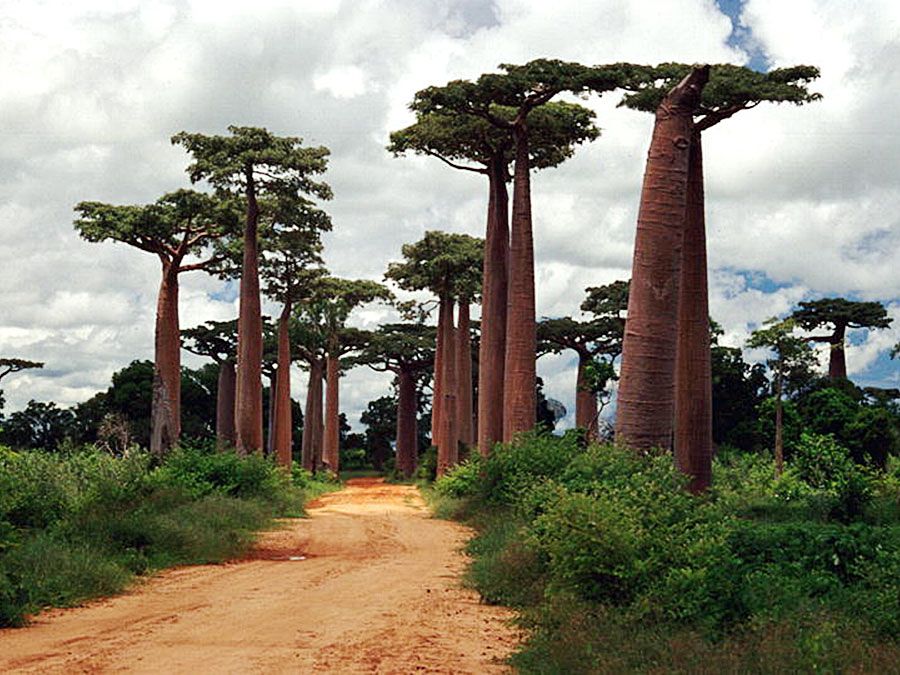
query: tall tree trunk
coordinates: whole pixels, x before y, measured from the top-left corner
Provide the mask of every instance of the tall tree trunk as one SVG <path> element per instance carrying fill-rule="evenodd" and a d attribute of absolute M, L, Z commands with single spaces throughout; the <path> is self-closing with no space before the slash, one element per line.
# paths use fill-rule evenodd
<path fill-rule="evenodd" d="M 289 327 L 289 320 L 291 312 L 291 303 L 286 303 L 279 318 L 278 329 L 278 345 L 276 391 L 270 393 L 274 398 L 274 422 L 272 426 L 272 433 L 273 441 L 272 448 L 278 464 L 286 468 L 290 468 L 292 460 L 292 430 L 293 426 L 291 404 L 291 380 L 290 373 L 291 357 Z"/>
<path fill-rule="evenodd" d="M 453 314 L 454 301 L 445 293 L 441 298 L 439 324 L 443 330 L 441 338 L 442 359 L 441 398 L 439 437 L 437 456 L 437 472 L 440 476 L 457 463 L 458 453 L 458 435 L 456 410 L 457 386 Z"/>
<path fill-rule="evenodd" d="M 235 366 L 233 361 L 229 359 L 219 363 L 219 370 L 217 390 L 216 417 L 217 450 L 223 451 L 234 446 L 235 440 L 234 415 L 235 380 Z"/>
<path fill-rule="evenodd" d="M 479 349 L 478 410 L 478 446 L 482 455 L 487 456 L 496 442 L 503 441 L 503 404 L 509 251 L 508 198 L 506 183 L 506 168 L 503 158 L 495 158 L 489 167 L 489 198 L 483 269 L 483 278 L 481 324 L 481 336 Z"/>
<path fill-rule="evenodd" d="M 269 383 L 269 391 L 265 440 L 265 452 L 266 456 L 271 456 L 274 452 L 274 434 L 275 418 L 276 398 L 278 374 L 276 370 L 272 370 L 267 376 Z"/>
<path fill-rule="evenodd" d="M 316 471 L 321 453 L 320 447 L 319 424 L 321 404 L 321 398 L 322 364 L 320 359 L 314 357 L 309 364 L 310 369 L 304 413 L 304 422 L 301 451 L 301 461 L 303 468 L 309 471 Z"/>
<path fill-rule="evenodd" d="M 180 396 L 181 384 L 180 361 L 180 338 L 178 304 L 179 287 L 178 274 L 179 261 L 164 262 L 158 298 L 155 331 L 155 356 L 152 401 L 150 450 L 154 455 L 161 456 L 166 454 L 177 441 L 180 435 Z"/>
<path fill-rule="evenodd" d="M 670 91 L 658 108 L 644 178 L 638 219 L 618 392 L 616 431 L 617 441 L 641 451 L 657 447 L 669 449 L 672 442 L 674 407 L 674 373 L 679 273 L 686 208 L 687 176 L 694 114 L 709 73 L 708 67 L 695 69 Z"/>
<path fill-rule="evenodd" d="M 586 351 L 579 351 L 576 382 L 575 413 L 575 423 L 577 428 L 585 430 L 588 440 L 594 440 L 597 436 L 596 418 L 597 414 L 597 396 L 590 388 L 586 378 L 586 369 L 591 360 L 591 355 Z"/>
<path fill-rule="evenodd" d="M 325 371 L 325 363 L 323 359 L 319 364 L 319 376 L 317 382 L 317 392 L 314 403 L 314 412 L 315 430 L 314 447 L 316 448 L 315 457 L 315 468 L 317 472 L 324 468 L 324 459 L 323 455 L 324 451 L 324 417 L 323 394 L 323 387 Z"/>
<path fill-rule="evenodd" d="M 417 456 L 416 401 L 415 379 L 410 371 L 401 368 L 398 373 L 398 404 L 396 438 L 396 466 L 403 476 L 409 478 L 416 470 Z"/>
<path fill-rule="evenodd" d="M 518 433 L 532 429 L 536 422 L 536 337 L 533 239 L 530 194 L 530 178 L 528 132 L 525 122 L 521 120 L 514 128 L 516 155 L 514 175 L 513 210 L 510 243 L 505 362 L 504 371 L 503 436 L 504 442 L 510 442 Z"/>
<path fill-rule="evenodd" d="M 443 402 L 443 384 L 444 342 L 444 328 L 445 316 L 442 304 L 439 309 L 435 341 L 435 350 L 432 393 L 431 430 L 431 445 L 436 447 L 440 444 L 441 426 L 441 417 Z"/>
<path fill-rule="evenodd" d="M 782 400 L 783 390 L 783 377 L 781 371 L 782 365 L 779 363 L 779 371 L 776 375 L 775 427 L 775 451 L 776 477 L 780 477 L 783 472 L 784 455 L 783 450 L 783 404 Z"/>
<path fill-rule="evenodd" d="M 261 451 L 263 447 L 261 369 L 263 347 L 258 264 L 259 255 L 257 230 L 259 213 L 252 176 L 248 170 L 246 192 L 247 208 L 243 239 L 243 260 L 240 287 L 240 303 L 238 327 L 236 402 L 235 407 L 236 447 L 239 454 Z"/>
<path fill-rule="evenodd" d="M 331 350 L 327 357 L 326 405 L 325 412 L 323 461 L 327 469 L 337 473 L 339 469 L 339 392 L 340 366 L 338 358 Z"/>
<path fill-rule="evenodd" d="M 829 365 L 829 378 L 834 379 L 846 379 L 847 375 L 845 349 L 846 324 L 837 324 L 830 344 Z"/>
<path fill-rule="evenodd" d="M 691 477 L 690 490 L 696 493 L 706 490 L 711 483 L 712 440 L 712 402 L 711 359 L 705 226 L 705 205 L 701 134 L 695 131 L 691 143 L 688 177 L 686 213 L 680 279 L 675 384 L 675 435 L 674 440 L 676 464 L 681 471 Z"/>
<path fill-rule="evenodd" d="M 459 439 L 465 446 L 470 447 L 474 445 L 475 441 L 473 411 L 473 377 L 470 314 L 470 303 L 466 300 L 460 300 L 458 314 L 458 319 L 456 353 L 458 384 L 457 408 L 458 416 L 458 433 Z"/>

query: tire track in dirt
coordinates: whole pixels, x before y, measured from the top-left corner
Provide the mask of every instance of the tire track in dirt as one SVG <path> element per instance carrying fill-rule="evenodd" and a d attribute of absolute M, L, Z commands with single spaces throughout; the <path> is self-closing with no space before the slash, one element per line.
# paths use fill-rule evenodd
<path fill-rule="evenodd" d="M 0 672 L 122 672 L 485 673 L 509 672 L 502 662 L 518 641 L 507 610 L 481 604 L 476 594 L 460 587 L 459 578 L 466 562 L 459 550 L 470 533 L 458 524 L 432 519 L 415 487 L 385 484 L 373 479 L 360 479 L 310 505 L 310 518 L 286 520 L 284 528 L 265 534 L 247 559 L 219 565 L 172 569 L 136 586 L 130 593 L 79 608 L 44 612 L 28 628 L 0 630 Z"/>

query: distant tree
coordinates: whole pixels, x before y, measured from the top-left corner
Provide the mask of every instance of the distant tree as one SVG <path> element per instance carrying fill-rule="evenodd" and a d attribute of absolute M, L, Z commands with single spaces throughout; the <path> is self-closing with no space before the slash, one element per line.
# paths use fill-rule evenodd
<path fill-rule="evenodd" d="M 10 374 L 29 369 L 42 369 L 45 363 L 15 358 L 0 358 L 0 380 Z"/>
<path fill-rule="evenodd" d="M 810 370 L 815 358 L 807 341 L 793 334 L 795 323 L 793 319 L 778 320 L 771 319 L 766 322 L 767 328 L 760 328 L 753 332 L 747 342 L 747 347 L 768 349 L 774 355 L 765 362 L 773 375 L 773 390 L 775 406 L 775 447 L 776 475 L 780 476 L 783 471 L 784 456 L 783 433 L 783 406 L 784 384 L 786 379 L 793 370 Z"/>
<path fill-rule="evenodd" d="M 424 324 L 388 324 L 380 326 L 378 330 L 368 334 L 367 344 L 357 357 L 359 363 L 364 363 L 374 370 L 391 372 L 395 375 L 398 394 L 395 437 L 396 441 L 396 467 L 401 474 L 408 477 L 415 473 L 417 458 L 417 402 L 420 382 L 434 365 L 435 329 Z"/>
<path fill-rule="evenodd" d="M 482 117 L 448 108 L 438 112 L 418 112 L 416 124 L 391 134 L 390 151 L 397 155 L 409 152 L 436 157 L 452 168 L 485 175 L 488 182 L 488 207 L 483 266 L 483 288 L 479 364 L 478 431 L 477 436 L 480 452 L 485 455 L 503 438 L 502 420 L 507 299 L 509 243 L 509 225 L 507 184 L 511 179 L 510 165 L 515 158 L 515 143 L 510 129 L 497 127 Z M 572 156 L 576 145 L 596 138 L 599 132 L 593 123 L 594 113 L 583 106 L 560 102 L 551 102 L 532 111 L 528 117 L 530 168 L 537 169 L 553 167 Z M 471 83 L 452 82 L 438 90 L 450 95 L 472 96 Z M 516 117 L 516 109 L 493 105 L 493 113 L 510 121 Z M 461 430 L 461 438 L 468 443 L 465 430 Z M 464 425 L 466 416 L 463 411 L 459 417 Z M 467 390 L 460 384 L 461 395 Z"/>
<path fill-rule="evenodd" d="M 153 405 L 151 415 L 151 452 L 158 455 L 166 453 L 178 440 L 181 432 L 180 343 L 178 301 L 180 273 L 208 269 L 221 258 L 224 239 L 235 234 L 236 221 L 233 203 L 191 190 L 179 190 L 165 195 L 152 204 L 137 206 L 116 206 L 98 202 L 81 202 L 75 208 L 78 215 L 74 225 L 84 239 L 94 242 L 109 240 L 121 242 L 158 256 L 162 267 L 162 277 L 157 302 L 155 341 Z"/>
<path fill-rule="evenodd" d="M 391 451 L 391 446 L 396 428 L 395 421 L 397 417 L 397 403 L 393 396 L 383 396 L 368 403 L 366 410 L 361 414 L 360 421 L 367 427 L 365 432 L 367 452 L 375 469 L 381 472 Z"/>
<path fill-rule="evenodd" d="M 727 444 L 749 452 L 754 446 L 754 431 L 757 420 L 757 410 L 769 390 L 769 383 L 765 375 L 765 366 L 761 364 L 750 364 L 744 360 L 742 350 L 737 347 L 727 347 L 714 344 L 711 350 L 712 399 L 712 427 L 713 439 L 716 444 Z"/>
<path fill-rule="evenodd" d="M 438 449 L 438 473 L 441 474 L 458 461 L 458 365 L 456 359 L 456 337 L 453 318 L 454 305 L 458 299 L 464 303 L 478 296 L 480 292 L 484 245 L 482 240 L 468 235 L 429 231 L 421 241 L 401 247 L 404 261 L 390 264 L 385 276 L 406 290 L 429 290 L 438 297 L 439 309 L 435 362 L 435 380 L 432 413 L 432 439 Z"/>
<path fill-rule="evenodd" d="M 198 355 L 210 358 L 215 362 L 218 370 L 216 414 L 216 437 L 219 450 L 235 446 L 234 428 L 235 363 L 237 335 L 237 320 L 223 322 L 211 321 L 191 329 L 182 330 L 182 345 L 184 349 Z"/>
<path fill-rule="evenodd" d="M 291 218 L 291 214 L 309 207 L 311 196 L 324 200 L 332 198 L 329 185 L 312 179 L 326 170 L 329 151 L 326 147 L 303 147 L 300 137 L 278 137 L 263 128 L 229 126 L 230 136 L 216 136 L 182 132 L 173 136 L 172 142 L 183 146 L 194 158 L 187 170 L 192 181 L 206 180 L 221 193 L 243 198 L 246 209 L 243 232 L 243 259 L 241 271 L 236 394 L 236 448 L 241 454 L 263 450 L 261 369 L 262 353 L 262 328 L 259 274 L 259 225 L 261 217 L 282 222 Z"/>
<path fill-rule="evenodd" d="M 61 441 L 71 434 L 75 418 L 74 413 L 66 409 L 61 409 L 53 402 L 46 403 L 30 400 L 24 410 L 11 413 L 4 422 L 1 439 L 3 443 L 18 449 L 39 449 L 54 452 Z"/>
<path fill-rule="evenodd" d="M 830 346 L 829 377 L 834 379 L 847 377 L 845 350 L 846 329 L 876 329 L 889 327 L 893 319 L 889 317 L 883 304 L 879 302 L 866 302 L 852 301 L 841 298 L 825 298 L 818 300 L 801 302 L 792 315 L 798 326 L 807 330 L 814 330 L 826 327 L 831 327 L 831 334 L 813 336 L 807 339 L 817 342 L 824 342 Z"/>

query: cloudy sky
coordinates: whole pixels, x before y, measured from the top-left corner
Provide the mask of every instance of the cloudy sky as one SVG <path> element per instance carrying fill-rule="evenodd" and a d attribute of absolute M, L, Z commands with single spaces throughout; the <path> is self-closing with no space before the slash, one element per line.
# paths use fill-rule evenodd
<path fill-rule="evenodd" d="M 189 183 L 184 172 L 188 157 L 168 140 L 178 130 L 223 134 L 228 124 L 261 126 L 332 149 L 328 180 L 335 193 L 325 258 L 336 275 L 379 279 L 402 245 L 432 228 L 483 235 L 486 191 L 481 177 L 454 171 L 429 158 L 392 158 L 384 149 L 389 132 L 413 121 L 406 107 L 417 89 L 543 56 L 583 62 L 728 62 L 762 68 L 804 63 L 820 66 L 823 101 L 803 107 L 760 106 L 705 133 L 712 315 L 726 327 L 725 344 L 738 345 L 765 318 L 787 312 L 799 301 L 833 294 L 884 302 L 897 320 L 891 330 L 853 333 L 847 359 L 851 378 L 862 384 L 900 387 L 900 361 L 888 361 L 887 351 L 900 335 L 900 6 L 892 0 L 718 0 L 590 0 L 258 0 L 252 3 L 203 0 L 97 0 L 0 2 L 0 271 L 0 356 L 45 360 L 46 369 L 5 379 L 6 412 L 23 407 L 30 398 L 72 405 L 107 387 L 112 373 L 135 359 L 152 358 L 153 319 L 159 270 L 154 257 L 120 244 L 86 244 L 72 228 L 72 206 L 83 199 L 142 204 Z M 586 287 L 628 277 L 640 185 L 652 118 L 615 107 L 615 97 L 590 100 L 604 135 L 560 168 L 534 175 L 533 186 L 539 316 L 576 313 Z M 235 317 L 234 290 L 200 273 L 183 276 L 182 326 Z M 366 401 L 388 392 L 388 379 L 360 370 L 344 379 L 343 407 L 354 425 Z M 538 362 L 547 393 L 573 409 L 574 360 L 562 355 Z M 355 316 L 359 325 L 370 326 L 390 316 L 377 307 Z M 293 393 L 305 395 L 298 370 Z"/>

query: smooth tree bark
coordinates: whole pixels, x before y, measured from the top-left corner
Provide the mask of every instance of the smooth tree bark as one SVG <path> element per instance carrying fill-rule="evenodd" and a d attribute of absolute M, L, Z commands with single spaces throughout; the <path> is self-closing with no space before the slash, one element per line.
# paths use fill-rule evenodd
<path fill-rule="evenodd" d="M 416 387 L 414 374 L 409 368 L 401 368 L 398 373 L 398 407 L 396 427 L 396 466 L 404 477 L 410 477 L 415 472 L 417 464 L 417 432 L 416 409 Z"/>
<path fill-rule="evenodd" d="M 442 426 L 441 421 L 441 416 L 443 405 L 444 351 L 445 329 L 446 318 L 441 304 L 439 310 L 435 341 L 435 353 L 432 390 L 431 435 L 432 446 L 437 448 L 440 444 Z"/>
<path fill-rule="evenodd" d="M 483 284 L 481 326 L 481 337 L 479 346 L 478 445 L 481 455 L 487 456 L 495 444 L 503 440 L 503 404 L 504 396 L 509 249 L 509 223 L 506 161 L 498 156 L 488 166 L 489 198 L 483 268 Z"/>
<path fill-rule="evenodd" d="M 176 443 L 180 435 L 180 395 L 181 391 L 180 354 L 181 347 L 178 306 L 179 289 L 178 276 L 180 259 L 170 259 L 162 255 L 162 278 L 158 296 L 155 332 L 155 347 L 153 393 L 151 412 L 151 450 L 156 454 L 162 454 Z"/>
<path fill-rule="evenodd" d="M 441 358 L 441 383 L 439 437 L 437 448 L 437 474 L 442 475 L 458 461 L 457 391 L 458 393 L 457 380 L 453 316 L 454 310 L 454 300 L 446 293 L 441 299 L 438 325 L 441 336 L 439 349 L 442 353 Z"/>
<path fill-rule="evenodd" d="M 323 453 L 323 463 L 328 470 L 337 473 L 339 469 L 339 391 L 340 367 L 339 359 L 331 350 L 326 359 L 326 398 L 325 407 Z"/>
<path fill-rule="evenodd" d="M 289 329 L 292 307 L 291 303 L 286 303 L 283 308 L 278 320 L 278 336 L 277 373 L 275 390 L 269 394 L 273 397 L 274 403 L 272 425 L 272 450 L 277 462 L 281 466 L 289 469 L 292 461 L 292 433 L 293 425 L 291 405 L 291 386 L 290 367 L 292 362 Z"/>
<path fill-rule="evenodd" d="M 687 198 L 678 308 L 675 386 L 675 423 L 674 451 L 676 464 L 691 480 L 689 489 L 696 493 L 706 490 L 711 483 L 712 441 L 712 386 L 706 243 L 705 236 L 705 209 L 701 134 L 696 132 L 691 141 L 687 191 Z"/>
<path fill-rule="evenodd" d="M 511 226 L 504 376 L 503 437 L 505 442 L 511 442 L 517 434 L 532 429 L 536 422 L 536 331 L 534 275 L 534 250 L 531 212 L 528 131 L 524 116 L 519 116 L 513 130 L 516 147 L 516 154 L 513 183 L 512 222 Z"/>
<path fill-rule="evenodd" d="M 588 440 L 595 440 L 597 436 L 597 426 L 596 422 L 598 403 L 597 394 L 592 391 L 586 378 L 586 369 L 592 361 L 592 356 L 586 349 L 578 352 L 577 374 L 576 378 L 575 415 L 575 426 L 586 431 Z"/>
<path fill-rule="evenodd" d="M 309 377 L 304 414 L 304 422 L 302 438 L 301 461 L 303 468 L 312 472 L 316 471 L 320 462 L 322 447 L 322 435 L 320 431 L 322 426 L 322 384 L 324 365 L 322 359 L 315 358 L 309 360 Z"/>
<path fill-rule="evenodd" d="M 227 359 L 219 363 L 219 369 L 217 389 L 216 418 L 216 445 L 219 452 L 234 446 L 235 439 L 234 424 L 234 403 L 236 375 L 234 361 Z"/>
<path fill-rule="evenodd" d="M 470 305 L 468 299 L 460 299 L 459 303 L 456 333 L 457 337 L 456 348 L 456 369 L 458 380 L 457 411 L 459 440 L 467 447 L 473 446 L 475 442 L 473 387 L 473 370 L 471 336 Z"/>
<path fill-rule="evenodd" d="M 658 108 L 646 167 L 639 211 L 619 383 L 616 428 L 617 441 L 640 451 L 671 447 L 674 421 L 674 390 L 676 335 L 672 328 L 677 322 L 680 266 L 687 199 L 687 183 L 694 115 L 704 86 L 709 78 L 709 66 L 694 69 L 669 92 Z"/>

